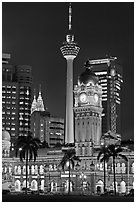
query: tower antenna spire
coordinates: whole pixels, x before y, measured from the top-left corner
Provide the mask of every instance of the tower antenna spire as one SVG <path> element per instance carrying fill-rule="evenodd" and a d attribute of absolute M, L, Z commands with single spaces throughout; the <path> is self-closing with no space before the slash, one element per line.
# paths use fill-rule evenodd
<path fill-rule="evenodd" d="M 69 3 L 69 31 L 73 30 L 72 29 L 72 10 L 71 3 Z"/>

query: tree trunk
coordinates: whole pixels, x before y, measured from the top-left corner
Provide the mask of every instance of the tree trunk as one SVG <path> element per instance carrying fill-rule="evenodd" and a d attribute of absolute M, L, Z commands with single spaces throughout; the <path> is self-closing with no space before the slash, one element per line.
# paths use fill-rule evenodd
<path fill-rule="evenodd" d="M 105 157 L 104 159 L 104 194 L 106 191 L 106 172 L 105 169 L 106 171 L 105 164 Z"/>
<path fill-rule="evenodd" d="M 116 196 L 116 183 L 115 170 L 115 157 L 113 155 L 113 167 L 114 179 L 114 190 Z"/>
<path fill-rule="evenodd" d="M 25 193 L 27 194 L 27 186 L 28 174 L 28 168 L 27 170 L 28 166 L 28 151 L 27 149 L 26 156 L 26 189 Z"/>
<path fill-rule="evenodd" d="M 70 159 L 69 161 L 69 183 L 68 190 L 68 194 L 70 194 Z"/>

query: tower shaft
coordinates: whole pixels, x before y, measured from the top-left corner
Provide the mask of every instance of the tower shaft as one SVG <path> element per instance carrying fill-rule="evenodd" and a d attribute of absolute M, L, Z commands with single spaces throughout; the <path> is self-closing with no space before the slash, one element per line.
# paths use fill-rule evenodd
<path fill-rule="evenodd" d="M 65 134 L 65 143 L 74 143 L 74 134 L 73 117 L 73 62 L 74 56 L 70 56 L 66 58 L 67 62 L 67 77 L 66 94 L 66 117 Z"/>

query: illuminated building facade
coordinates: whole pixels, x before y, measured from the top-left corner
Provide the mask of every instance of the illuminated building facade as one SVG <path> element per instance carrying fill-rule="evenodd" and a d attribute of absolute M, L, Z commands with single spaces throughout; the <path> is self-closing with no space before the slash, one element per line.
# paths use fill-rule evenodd
<path fill-rule="evenodd" d="M 10 133 L 11 137 L 11 143 L 13 143 L 17 137 L 22 135 L 26 136 L 27 132 L 30 128 L 30 113 L 31 99 L 32 79 L 32 70 L 30 66 L 24 65 L 15 66 L 11 65 L 8 64 L 8 60 L 10 59 L 10 55 L 3 54 L 2 75 L 2 123 L 3 129 L 7 130 Z"/>
<path fill-rule="evenodd" d="M 67 73 L 66 98 L 66 114 L 65 131 L 65 143 L 74 143 L 74 129 L 73 112 L 73 61 L 76 57 L 78 53 L 80 48 L 74 40 L 74 36 L 72 33 L 72 23 L 71 25 L 72 11 L 71 5 L 70 3 L 69 10 L 69 33 L 70 34 L 66 35 L 66 40 L 63 44 L 61 48 L 60 48 L 63 55 L 67 62 Z"/>
<path fill-rule="evenodd" d="M 102 132 L 103 134 L 110 130 L 114 133 L 122 134 L 121 133 L 121 97 L 122 81 L 123 83 L 122 76 L 122 68 L 116 61 L 117 57 L 111 57 L 107 58 L 94 60 L 89 60 L 88 63 L 90 67 L 95 73 L 99 78 L 99 83 L 102 87 L 102 92 L 103 90 L 102 97 L 102 105 L 103 109 L 102 120 Z"/>

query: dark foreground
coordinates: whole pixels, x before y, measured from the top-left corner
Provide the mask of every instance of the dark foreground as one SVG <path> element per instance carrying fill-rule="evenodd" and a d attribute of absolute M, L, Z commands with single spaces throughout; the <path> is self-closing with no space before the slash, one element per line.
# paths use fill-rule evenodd
<path fill-rule="evenodd" d="M 17 195 L 12 195 L 8 194 L 10 195 L 3 195 L 2 197 L 2 201 L 5 202 L 92 202 L 90 201 L 95 202 L 134 202 L 134 197 L 118 196 L 103 196 L 79 195 L 27 195 L 23 194 Z"/>

